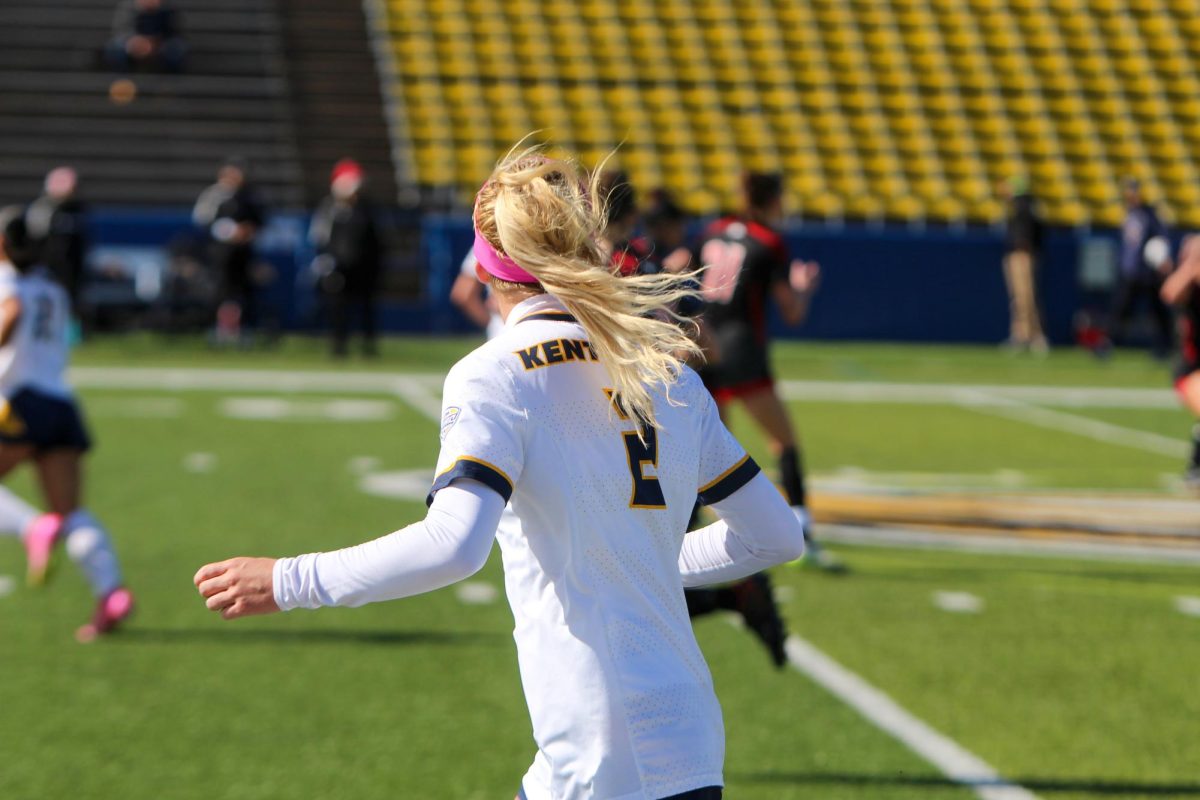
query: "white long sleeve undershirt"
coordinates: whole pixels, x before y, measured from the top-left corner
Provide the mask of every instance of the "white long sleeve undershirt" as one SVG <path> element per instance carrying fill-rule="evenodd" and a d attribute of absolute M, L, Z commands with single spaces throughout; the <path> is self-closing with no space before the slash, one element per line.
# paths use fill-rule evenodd
<path fill-rule="evenodd" d="M 689 588 L 738 580 L 777 564 L 801 558 L 804 551 L 803 529 L 799 520 L 772 483 L 760 472 L 746 484 L 725 499 L 710 506 L 720 518 L 718 522 L 686 534 L 679 558 L 679 567 L 684 586 Z"/>
<path fill-rule="evenodd" d="M 367 603 L 396 599 L 439 589 L 468 577 L 484 567 L 506 502 L 497 492 L 475 481 L 463 479 L 437 492 L 424 520 L 377 539 L 337 551 L 279 559 L 273 569 L 274 598 L 281 610 L 330 606 L 359 606 Z"/>
<path fill-rule="evenodd" d="M 274 597 L 281 610 L 330 606 L 358 606 L 432 591 L 464 579 L 481 569 L 488 557 L 505 503 L 497 492 L 477 482 L 463 479 L 437 492 L 425 520 L 370 542 L 336 551 L 280 559 L 275 563 L 273 575 Z M 761 473 L 729 497 L 712 506 L 722 521 L 685 535 L 678 563 L 684 586 L 693 587 L 735 580 L 803 554 L 803 532 L 797 519 L 773 485 Z"/>

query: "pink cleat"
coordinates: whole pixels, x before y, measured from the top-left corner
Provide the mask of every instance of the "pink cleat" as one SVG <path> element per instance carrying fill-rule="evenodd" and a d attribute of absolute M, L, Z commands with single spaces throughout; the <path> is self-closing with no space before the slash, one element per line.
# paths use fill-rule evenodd
<path fill-rule="evenodd" d="M 76 639 L 83 644 L 93 641 L 99 636 L 113 631 L 118 625 L 132 614 L 134 607 L 134 601 L 132 593 L 127 588 L 121 587 L 111 592 L 98 603 L 96 610 L 91 621 L 76 630 Z"/>
<path fill-rule="evenodd" d="M 25 532 L 23 539 L 27 555 L 27 584 L 32 587 L 44 586 L 50 571 L 52 554 L 62 528 L 63 520 L 62 515 L 48 513 L 39 516 L 31 523 Z"/>

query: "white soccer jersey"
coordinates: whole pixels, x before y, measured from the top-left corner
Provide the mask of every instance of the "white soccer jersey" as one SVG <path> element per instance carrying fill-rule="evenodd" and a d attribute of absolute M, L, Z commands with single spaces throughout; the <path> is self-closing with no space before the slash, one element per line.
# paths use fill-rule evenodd
<path fill-rule="evenodd" d="M 21 304 L 21 313 L 11 339 L 0 351 L 0 396 L 9 397 L 16 389 L 24 387 L 60 396 L 70 396 L 71 392 L 65 378 L 69 352 L 70 303 L 66 292 L 41 269 L 22 276 L 7 262 L 0 266 L 0 301 L 16 296 Z"/>
<path fill-rule="evenodd" d="M 724 735 L 720 709 L 686 609 L 678 559 L 694 502 L 723 500 L 753 478 L 759 469 L 720 421 L 714 402 L 691 369 L 655 404 L 660 429 L 639 440 L 636 425 L 612 404 L 608 379 L 583 330 L 553 297 L 544 295 L 523 302 L 512 311 L 503 333 L 456 364 L 445 381 L 441 450 L 433 494 L 459 477 L 483 482 L 509 500 L 522 525 L 499 529 L 507 592 L 513 612 L 520 670 L 539 752 L 522 785 L 528 800 L 653 800 L 722 782 Z"/>

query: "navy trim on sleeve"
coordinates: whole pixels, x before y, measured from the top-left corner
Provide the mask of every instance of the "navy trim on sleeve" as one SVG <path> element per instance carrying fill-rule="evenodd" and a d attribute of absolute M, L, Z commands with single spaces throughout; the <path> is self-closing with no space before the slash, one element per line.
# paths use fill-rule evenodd
<path fill-rule="evenodd" d="M 704 505 L 709 505 L 722 501 L 744 486 L 761 471 L 759 467 L 750 456 L 746 455 L 742 459 L 711 482 L 700 488 L 698 495 L 699 502 Z"/>
<path fill-rule="evenodd" d="M 431 505 L 435 494 L 459 478 L 475 480 L 496 491 L 507 503 L 513 493 L 513 483 L 503 471 L 481 460 L 465 456 L 459 458 L 446 470 L 436 477 L 426 500 L 427 507 Z"/>

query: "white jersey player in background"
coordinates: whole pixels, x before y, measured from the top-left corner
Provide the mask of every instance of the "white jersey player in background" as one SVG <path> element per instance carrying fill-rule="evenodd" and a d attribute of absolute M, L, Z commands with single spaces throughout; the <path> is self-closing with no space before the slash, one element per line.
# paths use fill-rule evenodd
<path fill-rule="evenodd" d="M 803 554 L 803 529 L 781 496 L 719 420 L 716 405 L 695 374 L 678 360 L 697 347 L 678 326 L 653 313 L 685 295 L 684 278 L 663 274 L 622 278 L 611 271 L 595 240 L 604 218 L 604 199 L 569 164 L 528 153 L 507 156 L 476 197 L 476 252 L 506 323 L 503 333 L 461 360 L 445 382 L 441 453 L 426 520 L 358 547 L 277 560 L 238 558 L 201 567 L 194 580 L 208 607 L 228 618 L 303 607 L 352 606 L 430 591 L 467 577 L 484 566 L 507 500 L 521 521 L 517 534 L 502 528 L 499 538 L 521 674 L 538 751 L 517 795 L 525 800 L 708 800 L 721 797 L 724 737 L 720 708 L 688 618 L 683 587 L 734 580 Z M 684 535 L 697 496 L 713 508 L 721 521 Z"/>
<path fill-rule="evenodd" d="M 50 513 L 26 522 L 23 533 L 30 585 L 39 585 L 45 582 L 55 544 L 63 540 L 67 553 L 83 573 L 98 601 L 91 620 L 76 631 L 78 640 L 87 641 L 112 630 L 132 612 L 133 596 L 123 585 L 119 566 L 109 537 L 103 526 L 82 505 L 82 460 L 91 442 L 69 385 L 65 382 L 71 311 L 66 292 L 43 269 L 34 265 L 34 252 L 21 209 L 12 207 L 0 210 L 0 247 L 6 260 L 0 272 L 0 478 L 27 461 L 33 465 Z"/>
<path fill-rule="evenodd" d="M 460 270 L 451 288 L 450 300 L 469 319 L 486 333 L 488 339 L 494 338 L 504 331 L 504 321 L 498 313 L 495 300 L 489 291 L 487 285 L 479 280 L 476 269 L 478 263 L 473 250 L 468 252 L 461 263 Z"/>

